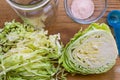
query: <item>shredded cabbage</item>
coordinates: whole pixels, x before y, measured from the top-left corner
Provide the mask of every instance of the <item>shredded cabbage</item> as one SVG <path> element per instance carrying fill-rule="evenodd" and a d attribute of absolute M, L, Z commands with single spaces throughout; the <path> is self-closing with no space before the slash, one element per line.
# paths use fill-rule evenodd
<path fill-rule="evenodd" d="M 26 24 L 22 24 L 18 22 L 13 21 L 11 22 L 6 22 L 4 28 L 0 29 L 0 80 L 53 80 L 55 79 L 54 76 L 57 72 L 58 71 L 58 67 L 54 64 L 58 64 L 58 60 L 61 55 L 62 46 L 60 42 L 59 43 L 60 38 L 60 34 L 50 35 L 48 37 L 48 32 L 43 29 L 37 30 L 34 29 L 34 27 Z"/>

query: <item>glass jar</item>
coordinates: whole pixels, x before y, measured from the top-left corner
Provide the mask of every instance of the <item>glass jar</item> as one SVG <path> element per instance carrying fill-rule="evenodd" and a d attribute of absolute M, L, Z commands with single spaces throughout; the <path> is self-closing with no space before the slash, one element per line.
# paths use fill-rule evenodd
<path fill-rule="evenodd" d="M 10 5 L 16 12 L 21 18 L 25 23 L 30 24 L 36 27 L 36 28 L 40 28 L 43 27 L 48 26 L 52 23 L 54 22 L 56 14 L 56 10 L 58 5 L 58 0 L 6 0 Z"/>

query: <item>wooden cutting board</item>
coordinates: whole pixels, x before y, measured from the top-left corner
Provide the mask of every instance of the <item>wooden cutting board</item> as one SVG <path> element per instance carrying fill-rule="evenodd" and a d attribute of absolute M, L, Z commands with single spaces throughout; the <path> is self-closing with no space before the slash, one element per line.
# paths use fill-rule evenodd
<path fill-rule="evenodd" d="M 87 27 L 88 27 L 88 25 L 84 25 L 76 23 L 69 18 L 66 14 L 64 8 L 63 0 L 59 0 L 58 13 L 57 17 L 56 18 L 56 22 L 53 22 L 55 23 L 51 26 L 45 28 L 49 31 L 49 35 L 50 34 L 60 33 L 61 35 L 61 41 L 62 41 L 64 45 L 71 39 L 69 38 L 72 38 L 75 33 L 78 32 L 81 27 L 84 29 Z M 95 75 L 87 75 L 85 76 L 77 74 L 73 76 L 70 74 L 66 77 L 68 77 L 68 80 L 120 80 L 120 58 L 118 58 L 115 66 L 109 71 L 103 74 Z M 4 22 L 8 21 L 12 21 L 14 19 L 17 21 L 23 22 L 22 21 L 16 14 L 13 10 L 5 1 L 6 0 L 0 0 L 0 27 L 2 28 L 4 26 Z M 108 7 L 106 12 L 104 16 L 98 21 L 96 22 L 103 23 L 103 22 L 106 23 L 106 17 L 109 11 L 113 10 L 114 9 L 120 9 L 120 0 L 108 0 Z"/>

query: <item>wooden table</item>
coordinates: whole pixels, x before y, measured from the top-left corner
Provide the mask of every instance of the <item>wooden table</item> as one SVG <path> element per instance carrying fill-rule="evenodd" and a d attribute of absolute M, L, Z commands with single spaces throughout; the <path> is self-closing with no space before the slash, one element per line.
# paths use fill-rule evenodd
<path fill-rule="evenodd" d="M 72 21 L 66 14 L 64 9 L 63 0 L 59 0 L 58 14 L 57 19 L 53 26 L 47 27 L 46 28 L 49 32 L 49 34 L 61 33 L 61 39 L 64 44 L 66 44 L 70 39 L 71 38 L 72 38 L 75 33 L 78 32 L 81 27 L 83 28 L 83 29 L 87 27 L 89 25 L 86 25 L 78 24 Z M 116 64 L 111 70 L 106 73 L 97 75 L 86 75 L 88 76 L 78 75 L 72 76 L 70 75 L 72 74 L 68 75 L 68 80 L 120 80 L 120 58 L 118 58 Z M 0 0 L 0 27 L 3 27 L 4 23 L 4 22 L 14 20 L 12 19 L 16 19 L 16 21 L 20 21 L 21 23 L 21 20 L 12 9 L 5 1 L 6 0 Z M 102 23 L 102 22 L 106 23 L 106 17 L 109 11 L 113 10 L 114 9 L 120 9 L 120 0 L 108 0 L 108 7 L 106 12 L 104 16 L 98 21 L 96 22 Z"/>

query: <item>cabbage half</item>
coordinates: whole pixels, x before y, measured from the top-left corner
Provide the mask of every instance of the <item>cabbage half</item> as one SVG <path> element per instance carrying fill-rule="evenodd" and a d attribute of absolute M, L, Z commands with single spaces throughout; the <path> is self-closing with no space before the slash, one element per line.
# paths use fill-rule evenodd
<path fill-rule="evenodd" d="M 118 52 L 115 41 L 108 26 L 105 24 L 101 24 L 93 23 L 84 31 L 79 31 L 71 40 L 66 46 L 63 52 L 63 54 L 60 60 L 60 62 L 68 72 L 74 73 L 85 74 L 98 74 L 106 72 L 112 68 L 116 61 L 116 60 L 118 53 Z"/>

